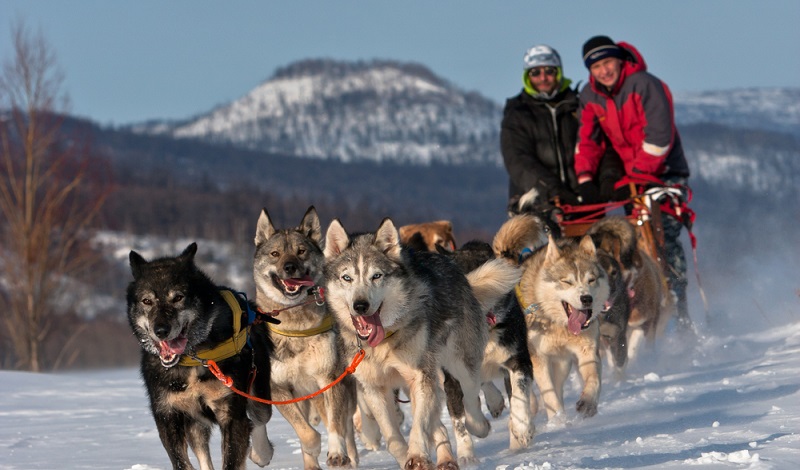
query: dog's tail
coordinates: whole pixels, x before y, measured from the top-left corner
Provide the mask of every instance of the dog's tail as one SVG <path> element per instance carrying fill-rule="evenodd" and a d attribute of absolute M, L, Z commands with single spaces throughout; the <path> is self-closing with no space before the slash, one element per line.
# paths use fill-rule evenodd
<path fill-rule="evenodd" d="M 546 224 L 537 216 L 528 213 L 524 213 L 512 217 L 502 225 L 494 237 L 492 246 L 495 254 L 498 258 L 507 258 L 515 263 L 519 263 L 523 250 L 527 249 L 534 251 L 547 243 L 547 237 Z"/>
<path fill-rule="evenodd" d="M 481 306 L 483 311 L 487 312 L 505 295 L 512 290 L 519 281 L 521 277 L 522 271 L 519 267 L 501 258 L 497 258 L 488 261 L 466 275 L 475 296 Z"/>

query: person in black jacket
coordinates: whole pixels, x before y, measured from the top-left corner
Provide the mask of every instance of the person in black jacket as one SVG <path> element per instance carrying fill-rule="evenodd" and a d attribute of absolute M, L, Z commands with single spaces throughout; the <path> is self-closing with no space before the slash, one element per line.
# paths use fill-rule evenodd
<path fill-rule="evenodd" d="M 574 169 L 574 153 L 577 139 L 578 123 L 576 115 L 579 105 L 577 92 L 570 88 L 571 80 L 564 77 L 560 57 L 557 51 L 546 45 L 536 45 L 527 50 L 523 58 L 523 89 L 518 95 L 506 101 L 501 128 L 501 149 L 506 169 L 509 175 L 509 211 L 514 214 L 522 210 L 549 213 L 557 197 L 561 204 L 591 204 L 611 199 L 613 192 L 613 184 L 624 175 L 624 169 L 618 156 L 612 151 L 603 159 L 593 180 L 579 186 Z"/>

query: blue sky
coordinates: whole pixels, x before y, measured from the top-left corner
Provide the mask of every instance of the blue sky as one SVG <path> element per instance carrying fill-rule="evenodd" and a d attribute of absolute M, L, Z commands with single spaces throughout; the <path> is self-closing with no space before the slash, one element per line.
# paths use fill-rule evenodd
<path fill-rule="evenodd" d="M 0 0 L 0 60 L 6 61 L 10 54 L 10 24 L 20 17 L 33 29 L 41 31 L 54 49 L 65 76 L 63 89 L 71 98 L 71 113 L 105 124 L 124 124 L 151 119 L 191 117 L 240 97 L 271 76 L 276 69 L 298 60 L 321 57 L 348 60 L 389 59 L 418 62 L 464 90 L 476 91 L 499 103 L 520 91 L 522 54 L 530 45 L 547 43 L 560 51 L 568 78 L 585 81 L 588 75 L 580 59 L 583 41 L 599 33 L 632 43 L 643 53 L 651 72 L 665 80 L 674 91 L 697 91 L 759 86 L 800 86 L 800 0 L 695 0 L 590 2 L 445 0 L 367 1 L 266 1 L 138 0 L 134 1 L 74 0 L 66 1 Z"/>

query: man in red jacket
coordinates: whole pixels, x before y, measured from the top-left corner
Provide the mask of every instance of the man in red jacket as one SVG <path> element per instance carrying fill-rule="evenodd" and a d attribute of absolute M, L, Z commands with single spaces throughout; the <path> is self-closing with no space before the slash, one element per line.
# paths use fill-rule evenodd
<path fill-rule="evenodd" d="M 583 60 L 590 73 L 590 80 L 580 93 L 580 125 L 574 161 L 578 183 L 588 183 L 594 176 L 607 145 L 611 145 L 621 157 L 627 176 L 661 180 L 667 185 L 679 185 L 685 191 L 689 170 L 674 119 L 674 112 L 671 92 L 665 83 L 649 73 L 643 57 L 632 45 L 622 42 L 616 43 L 606 36 L 594 36 L 583 45 Z M 668 279 L 670 289 L 676 297 L 679 328 L 688 330 L 692 328 L 686 297 L 687 276 L 685 254 L 679 238 L 682 222 L 666 215 L 663 219 L 666 257 L 670 268 Z"/>

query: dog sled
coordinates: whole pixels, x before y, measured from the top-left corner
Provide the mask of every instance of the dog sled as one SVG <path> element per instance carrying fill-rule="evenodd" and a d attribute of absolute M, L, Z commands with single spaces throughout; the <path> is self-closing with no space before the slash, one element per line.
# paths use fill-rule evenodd
<path fill-rule="evenodd" d="M 674 217 L 687 227 L 696 264 L 696 239 L 691 230 L 695 217 L 694 211 L 687 206 L 693 196 L 689 188 L 676 185 L 669 186 L 655 177 L 624 177 L 615 186 L 616 190 L 627 186 L 630 190 L 630 198 L 623 200 L 597 204 L 577 205 L 555 204 L 560 214 L 558 224 L 563 236 L 574 237 L 584 235 L 594 223 L 611 214 L 622 213 L 635 228 L 638 246 L 645 251 L 659 264 L 666 277 L 669 269 L 666 257 L 663 224 L 664 217 Z M 687 192 L 687 198 L 683 197 L 682 188 Z"/>

